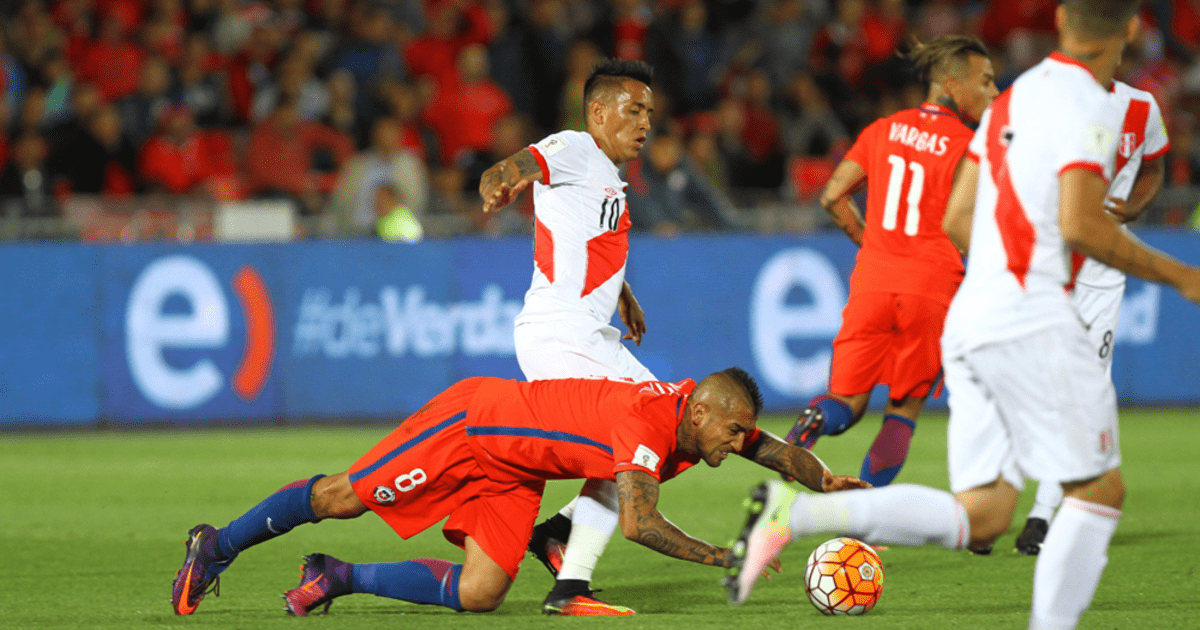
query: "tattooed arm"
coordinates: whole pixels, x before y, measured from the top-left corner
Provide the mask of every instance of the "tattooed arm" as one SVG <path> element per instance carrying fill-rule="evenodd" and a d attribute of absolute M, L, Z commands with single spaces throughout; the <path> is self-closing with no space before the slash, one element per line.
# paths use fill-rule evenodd
<path fill-rule="evenodd" d="M 659 481 L 647 473 L 636 471 L 623 471 L 616 474 L 619 505 L 619 518 L 622 533 L 626 538 L 669 556 L 702 564 L 729 567 L 733 557 L 731 549 L 717 547 L 689 536 L 667 520 L 656 508 L 659 494 Z"/>
<path fill-rule="evenodd" d="M 808 450 L 788 443 L 765 431 L 760 431 L 758 440 L 744 448 L 741 455 L 746 458 L 772 470 L 786 474 L 815 492 L 824 492 L 871 487 L 870 484 L 853 477 L 832 474 L 821 460 Z"/>
<path fill-rule="evenodd" d="M 862 214 L 851 196 L 866 184 L 866 173 L 862 166 L 851 160 L 843 160 L 834 171 L 820 199 L 820 203 L 830 215 L 836 225 L 846 233 L 855 244 L 861 247 L 865 225 Z"/>
<path fill-rule="evenodd" d="M 483 208 L 484 213 L 502 208 L 515 199 L 529 184 L 542 178 L 543 174 L 535 158 L 527 147 L 492 166 L 482 175 L 479 188 L 480 195 L 484 201 Z"/>
<path fill-rule="evenodd" d="M 1152 282 L 1167 284 L 1177 289 L 1185 299 L 1200 304 L 1200 269 L 1186 265 L 1158 251 L 1148 247 L 1119 228 L 1110 215 L 1102 210 L 1108 186 L 1100 175 L 1084 169 L 1072 169 L 1060 174 L 1060 192 L 1059 219 L 1063 237 L 1067 244 L 1084 255 L 1117 269 Z"/>

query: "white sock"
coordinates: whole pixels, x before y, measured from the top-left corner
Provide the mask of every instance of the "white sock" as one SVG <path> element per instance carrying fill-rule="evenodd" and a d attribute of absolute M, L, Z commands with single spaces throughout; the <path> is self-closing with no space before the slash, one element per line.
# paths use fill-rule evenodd
<path fill-rule="evenodd" d="M 589 480 L 575 501 L 571 532 L 563 558 L 563 564 L 558 575 L 559 580 L 574 579 L 590 581 L 598 560 L 608 543 L 619 521 L 619 514 L 615 483 L 610 481 Z"/>
<path fill-rule="evenodd" d="M 1052 520 L 1054 513 L 1058 506 L 1062 502 L 1063 496 L 1062 487 L 1060 483 L 1047 481 L 1048 482 L 1039 482 L 1036 495 L 1035 503 L 1029 514 L 1029 518 L 1039 518 L 1049 522 Z"/>
<path fill-rule="evenodd" d="M 870 544 L 891 544 L 918 546 L 934 543 L 950 549 L 963 549 L 969 539 L 969 525 L 964 507 L 949 492 L 912 484 L 894 484 L 887 487 L 820 494 L 799 494 L 791 507 L 790 522 L 793 538 L 822 533 L 844 534 L 861 539 Z"/>
<path fill-rule="evenodd" d="M 573 516 L 576 504 L 578 500 L 578 496 L 560 509 L 558 513 L 564 516 L 570 520 Z"/>
<path fill-rule="evenodd" d="M 1068 497 L 1064 500 L 1050 527 L 1037 559 L 1034 576 L 1032 609 L 1029 628 L 1040 630 L 1067 630 L 1075 628 L 1082 614 L 1090 604 L 1107 561 L 1107 549 L 1121 516 L 1121 511 L 1110 507 Z"/>

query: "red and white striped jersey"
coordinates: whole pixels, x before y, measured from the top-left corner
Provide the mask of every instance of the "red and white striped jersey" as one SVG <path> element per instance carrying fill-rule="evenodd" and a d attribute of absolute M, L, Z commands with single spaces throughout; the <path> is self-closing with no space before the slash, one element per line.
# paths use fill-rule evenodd
<path fill-rule="evenodd" d="M 534 184 L 535 237 L 534 268 L 532 281 L 516 323 L 553 320 L 585 314 L 607 325 L 615 312 L 625 273 L 630 223 L 623 182 L 617 168 L 588 133 L 562 130 L 529 147 L 540 167 L 544 177 Z"/>
<path fill-rule="evenodd" d="M 1122 98 L 1101 86 L 1085 66 L 1057 52 L 1021 75 L 986 111 L 967 152 L 979 162 L 979 175 L 966 276 L 948 311 L 943 337 L 943 352 L 960 352 L 989 343 L 1019 338 L 1050 327 L 1079 321 L 1063 288 L 1069 278 L 1071 257 L 1059 227 L 1060 174 L 1073 169 L 1092 170 L 1111 182 L 1115 169 L 1115 157 L 1126 110 Z"/>
<path fill-rule="evenodd" d="M 1108 196 L 1127 201 L 1143 161 L 1156 159 L 1166 153 L 1170 145 L 1161 111 L 1152 94 L 1116 80 L 1114 84 L 1115 93 L 1125 105 L 1124 124 L 1116 148 L 1116 174 L 1108 190 Z M 1119 287 L 1124 285 L 1124 273 L 1092 259 L 1084 259 L 1077 253 L 1075 263 L 1078 272 L 1075 276 L 1075 282 L 1098 288 Z"/>

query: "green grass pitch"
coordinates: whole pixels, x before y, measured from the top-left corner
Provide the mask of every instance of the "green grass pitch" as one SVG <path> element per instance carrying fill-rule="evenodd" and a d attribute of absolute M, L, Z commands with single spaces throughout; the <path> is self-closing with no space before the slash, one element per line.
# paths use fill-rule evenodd
<path fill-rule="evenodd" d="M 783 554 L 784 573 L 759 584 L 748 604 L 736 609 L 727 606 L 719 569 L 673 560 L 616 536 L 598 567 L 593 584 L 606 589 L 602 597 L 638 610 L 634 618 L 585 620 L 542 617 L 538 610 L 552 581 L 535 559 L 527 561 L 507 600 L 495 614 L 473 615 L 357 594 L 337 601 L 326 618 L 294 619 L 282 612 L 281 592 L 296 585 L 301 554 L 320 550 L 351 561 L 394 561 L 427 556 L 461 560 L 461 552 L 444 541 L 437 529 L 403 542 L 375 516 L 309 525 L 245 553 L 223 577 L 221 597 L 208 596 L 192 618 L 174 617 L 169 604 L 169 584 L 182 560 L 186 530 L 200 521 L 223 525 L 284 483 L 316 473 L 342 471 L 387 432 L 387 427 L 226 429 L 0 435 L 0 525 L 0 628 L 445 628 L 528 629 L 545 627 L 698 628 L 881 628 L 894 629 L 1025 628 L 1035 559 L 1016 555 L 1011 549 L 1033 495 L 1031 483 L 1010 529 L 989 558 L 935 548 L 885 550 L 886 587 L 878 607 L 861 618 L 823 618 L 808 604 L 800 581 L 805 557 L 820 539 L 799 540 Z M 1110 560 L 1091 610 L 1084 616 L 1081 628 L 1126 630 L 1200 628 L 1200 597 L 1195 567 L 1200 560 L 1198 411 L 1124 411 L 1122 442 L 1128 491 L 1124 517 L 1109 552 Z M 748 487 L 768 477 L 767 471 L 734 457 L 718 469 L 696 468 L 663 486 L 662 512 L 691 535 L 725 545 L 745 520 L 741 502 Z M 898 480 L 947 488 L 944 415 L 922 418 L 906 468 Z M 854 474 L 876 430 L 878 413 L 844 436 L 824 439 L 816 450 L 836 472 Z M 553 513 L 578 490 L 577 482 L 553 482 L 548 489 L 542 513 Z M 760 424 L 782 435 L 789 421 L 773 416 Z"/>

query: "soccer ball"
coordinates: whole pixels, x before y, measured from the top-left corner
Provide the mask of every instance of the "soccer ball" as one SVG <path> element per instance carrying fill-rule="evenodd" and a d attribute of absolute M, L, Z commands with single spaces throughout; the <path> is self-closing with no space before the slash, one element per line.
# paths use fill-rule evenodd
<path fill-rule="evenodd" d="M 851 538 L 843 537 L 827 541 L 818 546 L 808 558 L 805 574 L 805 590 L 811 602 L 824 615 L 861 615 L 872 609 L 877 602 L 883 589 L 884 575 L 882 563 L 877 553 L 867 543 Z"/>

